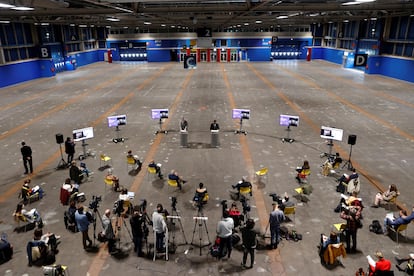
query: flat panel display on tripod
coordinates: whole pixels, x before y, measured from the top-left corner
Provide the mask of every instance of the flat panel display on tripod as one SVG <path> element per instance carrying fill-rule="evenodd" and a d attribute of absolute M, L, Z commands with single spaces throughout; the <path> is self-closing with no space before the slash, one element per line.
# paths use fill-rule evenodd
<path fill-rule="evenodd" d="M 246 120 L 250 119 L 250 110 L 248 109 L 233 109 L 232 112 L 232 118 L 235 119 L 246 119 Z"/>
<path fill-rule="evenodd" d="M 169 110 L 167 109 L 152 109 L 151 112 L 151 118 L 154 119 L 164 119 L 168 118 L 169 114 Z"/>
<path fill-rule="evenodd" d="M 343 137 L 343 130 L 341 129 L 333 128 L 331 127 L 321 126 L 320 135 L 321 139 L 322 138 L 331 140 L 342 141 Z"/>
<path fill-rule="evenodd" d="M 126 115 L 113 115 L 115 116 L 111 116 L 107 117 L 108 123 L 108 127 L 117 127 L 122 125 L 126 125 L 127 122 Z"/>
<path fill-rule="evenodd" d="M 285 127 L 293 126 L 297 127 L 299 124 L 299 116 L 289 115 L 280 114 L 279 122 L 280 126 L 287 126 Z"/>
<path fill-rule="evenodd" d="M 73 139 L 75 142 L 84 140 L 89 139 L 94 137 L 93 127 L 86 127 L 88 128 L 77 129 L 72 131 L 73 137 Z"/>

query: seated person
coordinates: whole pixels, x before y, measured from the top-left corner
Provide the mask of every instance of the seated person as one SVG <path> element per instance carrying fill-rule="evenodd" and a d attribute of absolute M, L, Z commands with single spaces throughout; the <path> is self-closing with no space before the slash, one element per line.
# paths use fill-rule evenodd
<path fill-rule="evenodd" d="M 330 243 L 331 244 L 336 244 L 340 243 L 340 238 L 336 233 L 332 231 L 329 237 L 323 234 L 321 234 L 321 251 L 320 251 L 323 255 L 323 253 Z"/>
<path fill-rule="evenodd" d="M 77 227 L 75 217 L 75 213 L 77 209 L 76 206 L 76 202 L 73 200 L 71 200 L 69 204 L 68 210 L 65 211 L 64 216 L 64 222 L 66 229 L 70 230 L 73 232 L 77 232 Z"/>
<path fill-rule="evenodd" d="M 383 257 L 383 256 L 382 252 L 378 251 L 374 254 L 377 259 L 376 263 L 369 254 L 367 257 L 369 265 L 369 276 L 373 276 L 375 272 L 380 271 L 390 271 L 391 269 L 391 262 Z"/>
<path fill-rule="evenodd" d="M 135 164 L 136 165 L 135 170 L 140 170 L 142 166 L 142 162 L 140 161 L 138 156 L 137 155 L 133 155 L 131 150 L 129 150 L 127 154 L 127 158 L 129 159 L 130 158 L 134 160 Z"/>
<path fill-rule="evenodd" d="M 27 203 L 29 200 L 31 196 L 38 194 L 38 198 L 41 199 L 43 196 L 43 190 L 37 185 L 32 188 L 30 188 L 31 179 L 26 179 L 21 189 L 21 196 L 23 200 L 24 203 Z"/>
<path fill-rule="evenodd" d="M 18 203 L 15 212 L 14 211 L 13 216 L 15 220 L 19 225 L 20 221 L 25 221 L 27 220 L 25 216 L 25 215 L 27 212 L 24 208 L 23 210 L 24 205 L 20 203 Z"/>
<path fill-rule="evenodd" d="M 195 204 L 195 205 L 202 204 L 206 204 L 208 200 L 208 194 L 207 190 L 204 186 L 204 184 L 200 182 L 199 185 L 199 186 L 196 190 L 193 200 Z"/>
<path fill-rule="evenodd" d="M 352 179 L 356 179 L 360 176 L 359 175 L 356 171 L 355 168 L 352 168 L 352 174 L 350 175 L 344 173 L 337 181 L 341 184 L 341 183 L 345 183 L 348 184 Z"/>
<path fill-rule="evenodd" d="M 362 203 L 362 199 L 357 197 L 358 195 L 358 193 L 354 191 L 351 195 L 352 196 L 346 196 L 348 195 L 341 194 L 341 198 L 339 203 L 335 209 L 334 211 L 336 212 L 340 212 L 342 207 L 345 206 L 345 207 L 354 206 L 360 206 L 362 212 L 363 207 L 364 207 Z"/>
<path fill-rule="evenodd" d="M 343 162 L 342 158 L 341 158 L 339 153 L 337 152 L 333 161 L 332 164 L 333 169 L 338 168 L 341 163 Z"/>
<path fill-rule="evenodd" d="M 159 178 L 162 179 L 163 179 L 163 176 L 161 172 L 161 164 L 158 163 L 158 164 L 154 162 L 156 161 L 152 160 L 151 161 L 148 165 L 148 167 L 155 168 L 156 172 L 157 173 Z"/>
<path fill-rule="evenodd" d="M 337 169 L 343 161 L 339 154 L 340 153 L 336 153 L 335 157 L 331 157 L 326 160 L 322 166 L 322 174 L 325 176 L 327 176 L 332 173 L 335 173 L 334 169 Z"/>
<path fill-rule="evenodd" d="M 77 184 L 81 184 L 84 177 L 84 175 L 82 172 L 82 171 L 79 166 L 78 166 L 76 161 L 72 161 L 71 164 L 71 166 L 69 170 L 69 176 L 72 181 Z"/>
<path fill-rule="evenodd" d="M 305 179 L 310 172 L 310 168 L 309 161 L 305 160 L 302 166 L 296 168 L 297 174 L 296 179 L 300 185 L 301 182 L 302 184 L 302 180 Z"/>
<path fill-rule="evenodd" d="M 182 188 L 182 184 L 184 184 L 188 181 L 182 179 L 175 170 L 172 170 L 170 174 L 168 175 L 168 179 L 171 180 L 176 181 L 177 183 L 178 188 L 181 190 Z"/>
<path fill-rule="evenodd" d="M 113 189 L 115 192 L 120 191 L 120 189 L 119 178 L 115 175 L 113 175 L 112 170 L 113 169 L 109 169 L 108 172 L 107 176 L 106 177 L 105 176 L 106 180 L 114 182 L 113 183 Z"/>
<path fill-rule="evenodd" d="M 384 221 L 384 230 L 383 228 L 384 235 L 387 235 L 388 233 L 388 227 L 392 227 L 395 229 L 396 229 L 401 225 L 410 223 L 413 219 L 414 221 L 414 205 L 412 211 L 410 215 L 407 215 L 407 212 L 404 210 L 400 210 L 399 213 L 399 217 L 397 218 L 393 217 L 392 219 L 388 214 L 385 218 Z"/>
<path fill-rule="evenodd" d="M 246 180 L 246 177 L 242 177 L 242 180 L 237 183 L 236 185 L 232 185 L 233 190 L 234 189 L 237 189 L 238 193 L 239 198 L 240 196 L 240 190 L 243 188 L 250 188 L 250 196 L 252 196 L 252 184 Z"/>
<path fill-rule="evenodd" d="M 374 204 L 370 207 L 378 208 L 382 201 L 388 202 L 399 195 L 398 189 L 397 188 L 395 184 L 391 184 L 385 192 L 381 193 L 377 193 L 374 200 Z"/>
<path fill-rule="evenodd" d="M 395 257 L 395 258 L 398 263 L 396 266 L 398 270 L 404 272 L 409 275 L 414 275 L 414 253 L 410 253 L 407 257 L 403 258 L 401 258 Z M 407 264 L 405 268 L 403 268 L 402 269 L 401 264 L 405 262 L 407 262 Z"/>
<path fill-rule="evenodd" d="M 85 174 L 88 178 L 91 173 L 92 175 L 92 173 L 87 167 L 86 163 L 82 162 L 80 164 L 80 168 L 81 172 Z"/>
<path fill-rule="evenodd" d="M 283 198 L 279 196 L 275 193 L 269 194 L 269 196 L 271 196 L 273 201 L 276 202 L 277 202 L 278 205 L 280 210 L 284 211 L 285 207 L 289 207 L 294 206 L 294 203 L 290 201 L 289 202 L 289 197 L 287 193 L 288 192 L 285 192 Z"/>
<path fill-rule="evenodd" d="M 27 247 L 28 265 L 31 266 L 34 264 L 38 266 L 49 265 L 55 262 L 54 256 L 58 253 L 57 246 L 57 240 L 61 236 L 56 236 L 52 233 L 48 233 L 43 235 L 42 229 L 36 229 L 34 232 L 34 236 L 33 240 L 28 242 Z"/>

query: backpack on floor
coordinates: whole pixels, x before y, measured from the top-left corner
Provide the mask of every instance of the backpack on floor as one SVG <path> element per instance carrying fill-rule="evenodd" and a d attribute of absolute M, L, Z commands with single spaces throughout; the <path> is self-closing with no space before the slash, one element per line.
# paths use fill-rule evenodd
<path fill-rule="evenodd" d="M 371 224 L 369 225 L 369 229 L 370 231 L 375 233 L 378 234 L 382 234 L 383 232 L 382 227 L 379 221 L 377 220 L 373 220 Z"/>

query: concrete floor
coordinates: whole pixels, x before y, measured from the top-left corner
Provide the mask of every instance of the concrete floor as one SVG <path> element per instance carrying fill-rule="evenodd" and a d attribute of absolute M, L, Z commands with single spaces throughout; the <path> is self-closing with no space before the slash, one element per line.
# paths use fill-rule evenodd
<path fill-rule="evenodd" d="M 17 196 L 24 179 L 19 143 L 24 140 L 32 147 L 35 170 L 31 182 L 41 186 L 47 194 L 43 199 L 25 207 L 39 209 L 45 223 L 44 231 L 50 231 L 62 236 L 56 263 L 68 265 L 70 275 L 114 275 L 122 271 L 122 275 L 191 275 L 353 275 L 359 267 L 367 268 L 366 256 L 380 249 L 395 265 L 394 256 L 403 256 L 414 251 L 414 228 L 411 224 L 398 246 L 394 238 L 370 233 L 368 227 L 373 219 L 383 219 L 388 210 L 370 208 L 374 195 L 393 182 L 401 190 L 397 205 L 410 211 L 414 200 L 410 180 L 414 162 L 414 109 L 413 84 L 359 72 L 321 61 L 279 61 L 266 63 L 218 63 L 198 64 L 197 70 L 184 70 L 181 63 L 132 63 L 118 64 L 98 63 L 60 74 L 54 78 L 37 80 L 1 89 L 1 108 L 0 138 L 2 145 L 0 199 L 1 231 L 7 234 L 15 249 L 14 258 L 1 266 L 1 272 L 11 270 L 13 275 L 41 275 L 41 268 L 27 266 L 25 247 L 34 232 L 13 233 L 14 223 L 12 214 L 18 201 Z M 85 161 L 94 172 L 93 177 L 80 187 L 87 197 L 86 206 L 94 195 L 103 195 L 100 212 L 112 207 L 119 194 L 105 187 L 103 180 L 108 170 L 99 170 L 101 152 L 111 156 L 114 173 L 120 177 L 121 185 L 136 193 L 134 203 L 139 204 L 141 199 L 147 199 L 150 214 L 158 202 L 171 211 L 171 196 L 177 197 L 183 228 L 175 230 L 175 243 L 181 244 L 168 262 L 161 259 L 154 261 L 137 257 L 131 252 L 122 258 L 111 257 L 103 247 L 96 253 L 87 253 L 82 249 L 81 235 L 68 232 L 63 226 L 63 212 L 68 208 L 59 203 L 59 190 L 69 171 L 55 169 L 61 157 L 55 134 L 71 135 L 72 129 L 94 127 L 94 138 L 87 141 L 87 149 L 93 153 Z M 297 206 L 295 220 L 286 225 L 304 236 L 300 242 L 283 240 L 278 250 L 267 251 L 261 246 L 257 252 L 255 268 L 243 271 L 240 266 L 242 252 L 234 249 L 230 260 L 219 262 L 208 255 L 208 246 L 199 250 L 200 233 L 192 218 L 198 213 L 190 203 L 198 183 L 203 182 L 208 188 L 210 200 L 204 211 L 207 221 L 208 234 L 201 227 L 201 242 L 214 241 L 216 225 L 221 215 L 221 200 L 230 200 L 228 189 L 245 175 L 255 184 L 250 216 L 257 220 L 256 228 L 264 234 L 272 202 L 269 193 L 289 193 Z M 335 141 L 332 152 L 339 152 L 347 161 L 349 153 L 348 134 L 358 135 L 352 150 L 352 164 L 360 173 L 362 186 L 360 195 L 365 203 L 363 227 L 358 233 L 358 253 L 346 256 L 341 266 L 327 268 L 321 265 L 317 252 L 320 234 L 331 232 L 333 224 L 342 221 L 333 210 L 341 197 L 335 190 L 335 178 L 322 176 L 320 167 L 324 160 L 319 154 L 330 151 L 325 140 L 318 136 L 321 125 L 344 129 L 343 142 Z M 125 157 L 128 149 L 139 155 L 145 166 L 152 159 L 161 163 L 164 174 L 175 168 L 188 182 L 181 193 L 176 191 L 163 181 L 148 177 L 145 170 L 135 175 L 129 175 Z M 295 198 L 295 167 L 301 165 L 305 158 L 310 161 L 312 173 L 309 179 L 314 189 L 306 205 Z M 300 115 L 300 125 L 289 132 L 294 143 L 282 143 L 281 139 L 287 136 L 286 128 L 279 126 L 279 114 Z M 160 125 L 150 117 L 152 108 L 170 108 L 170 118 L 162 125 L 169 133 L 153 135 Z M 231 112 L 235 108 L 251 109 L 251 119 L 242 121 L 247 135 L 234 134 L 240 123 L 232 119 Z M 120 133 L 108 128 L 106 118 L 115 114 L 127 114 L 127 125 L 120 128 Z M 221 126 L 219 148 L 210 148 L 209 124 L 216 118 Z M 188 148 L 181 148 L 178 126 L 182 116 L 189 121 Z M 253 178 L 255 171 L 262 167 L 269 167 L 268 178 L 258 184 Z M 121 247 L 128 252 L 132 241 L 124 226 L 121 231 Z M 112 139 L 118 135 L 126 138 L 124 143 L 113 143 Z M 83 152 L 81 143 L 76 144 L 77 155 Z M 261 245 L 270 242 L 261 238 Z M 346 167 L 337 173 L 347 172 Z M 149 243 L 154 241 L 150 234 Z"/>

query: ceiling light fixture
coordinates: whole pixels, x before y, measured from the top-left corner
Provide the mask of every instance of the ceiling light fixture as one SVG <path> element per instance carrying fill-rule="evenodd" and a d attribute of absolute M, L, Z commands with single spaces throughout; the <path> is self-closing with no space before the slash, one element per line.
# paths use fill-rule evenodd
<path fill-rule="evenodd" d="M 144 25 L 151 25 L 153 23 L 146 21 L 144 21 Z"/>
<path fill-rule="evenodd" d="M 344 6 L 353 5 L 358 5 L 362 3 L 360 2 L 346 2 L 341 4 Z"/>
<path fill-rule="evenodd" d="M 257 24 L 261 24 L 263 22 L 260 20 L 256 20 L 255 23 Z"/>
<path fill-rule="evenodd" d="M 11 8 L 11 9 L 19 11 L 29 11 L 34 10 L 34 8 L 21 6 L 19 7 L 15 7 Z"/>
<path fill-rule="evenodd" d="M 0 3 L 0 8 L 13 8 L 16 6 L 12 5 L 3 3 Z"/>
<path fill-rule="evenodd" d="M 0 24 L 7 24 L 11 22 L 8 20 L 0 20 Z"/>
<path fill-rule="evenodd" d="M 111 17 L 110 18 L 106 18 L 107 21 L 115 22 L 119 22 L 121 20 L 119 18 Z"/>
<path fill-rule="evenodd" d="M 285 19 L 289 17 L 286 15 L 279 15 L 281 16 L 277 16 L 276 19 Z"/>

